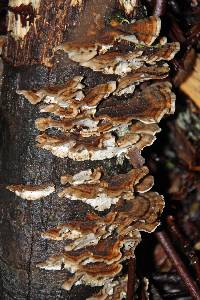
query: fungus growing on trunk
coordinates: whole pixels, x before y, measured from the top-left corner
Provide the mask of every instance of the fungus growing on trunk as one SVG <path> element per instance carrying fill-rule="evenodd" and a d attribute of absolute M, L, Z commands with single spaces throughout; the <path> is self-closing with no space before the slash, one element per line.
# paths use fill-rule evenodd
<path fill-rule="evenodd" d="M 23 83 L 23 76 L 18 78 L 18 98 L 24 101 L 24 97 L 29 101 L 29 105 L 37 115 L 33 120 L 36 128 L 33 135 L 35 146 L 34 150 L 46 157 L 52 184 L 30 185 L 16 184 L 10 185 L 6 188 L 25 200 L 38 200 L 45 197 L 45 204 L 52 209 L 47 218 L 47 222 L 42 223 L 41 235 L 37 242 L 42 244 L 48 251 L 38 259 L 34 258 L 30 265 L 36 267 L 38 274 L 46 274 L 45 270 L 53 275 L 64 270 L 59 286 L 71 293 L 73 287 L 84 285 L 95 287 L 103 287 L 101 291 L 87 299 L 124 299 L 126 295 L 126 263 L 134 254 L 135 248 L 140 241 L 140 231 L 153 232 L 159 223 L 159 218 L 164 206 L 163 196 L 151 191 L 154 181 L 141 154 L 142 150 L 153 143 L 156 135 L 160 130 L 157 124 L 164 115 L 174 113 L 175 96 L 171 89 L 171 85 L 166 79 L 170 68 L 166 62 L 172 59 L 179 49 L 179 43 L 168 43 L 164 40 L 159 40 L 161 21 L 155 16 L 139 19 L 139 15 L 134 19 L 138 2 L 133 0 L 87 1 L 76 1 L 70 0 L 65 2 L 56 1 L 54 13 L 46 26 L 54 28 L 45 34 L 41 13 L 44 8 L 39 4 L 39 17 L 35 14 L 27 32 L 20 35 L 25 40 L 32 33 L 32 38 L 40 31 L 40 40 L 46 39 L 44 45 L 38 44 L 38 50 L 41 45 L 41 57 L 31 58 L 32 69 L 37 68 L 49 74 L 45 84 L 31 82 L 31 88 L 27 89 L 27 82 Z M 112 22 L 112 13 L 119 9 L 120 6 L 129 20 L 125 22 Z M 56 211 L 47 196 L 56 191 L 52 196 L 56 203 Z M 51 57 L 51 70 L 44 67 Z M 38 5 L 33 0 L 32 6 L 37 13 Z M 51 45 L 46 44 L 50 35 L 53 41 Z M 10 47 L 6 46 L 4 53 L 8 55 Z M 29 52 L 23 61 L 30 61 Z M 67 211 L 57 212 L 66 206 Z M 58 75 L 60 82 L 55 83 Z M 29 51 L 33 50 L 31 43 Z"/>
<path fill-rule="evenodd" d="M 23 95 L 33 104 L 40 104 L 40 114 L 45 113 L 49 115 L 37 119 L 35 123 L 40 133 L 36 138 L 38 147 L 50 151 L 53 155 L 63 158 L 67 157 L 76 161 L 99 161 L 116 157 L 122 157 L 129 160 L 133 168 L 127 173 L 108 176 L 102 168 L 83 170 L 76 174 L 66 174 L 61 177 L 61 184 L 66 186 L 57 194 L 61 198 L 65 198 L 69 201 L 79 201 L 95 210 L 95 214 L 86 217 L 84 222 L 77 221 L 69 222 L 43 232 L 42 237 L 49 240 L 66 240 L 67 244 L 62 254 L 49 257 L 45 262 L 38 263 L 38 267 L 47 270 L 56 270 L 67 269 L 72 275 L 62 286 L 69 291 L 73 285 L 84 284 L 95 286 L 104 286 L 104 292 L 110 285 L 116 286 L 123 267 L 123 262 L 133 255 L 135 247 L 140 240 L 139 230 L 150 232 L 154 230 L 159 223 L 158 216 L 163 208 L 163 198 L 155 192 L 149 192 L 153 185 L 153 177 L 148 174 L 148 169 L 144 166 L 144 160 L 141 155 L 141 150 L 145 147 L 152 144 L 159 129 L 157 124 L 165 114 L 170 114 L 174 112 L 175 95 L 171 92 L 171 84 L 166 81 L 156 82 L 168 76 L 169 68 L 165 63 L 155 64 L 159 61 L 167 61 L 173 58 L 180 46 L 176 43 L 151 46 L 160 33 L 160 20 L 154 16 L 128 25 L 119 25 L 115 27 L 106 43 L 101 44 L 102 36 L 98 36 L 86 46 L 77 42 L 66 43 L 58 48 L 67 52 L 70 59 L 85 67 L 104 73 L 117 74 L 116 80 L 88 87 L 83 76 L 76 76 L 61 86 L 49 87 L 33 91 L 17 91 Z M 124 38 L 136 44 L 131 51 L 125 52 L 110 49 L 110 43 L 123 43 Z M 97 255 L 99 249 L 109 244 L 111 239 L 109 254 Z M 145 81 L 153 81 L 142 88 L 141 83 Z M 105 212 L 105 217 L 98 216 L 98 212 Z M 137 43 L 143 44 L 137 49 Z M 52 128 L 55 133 L 49 133 Z"/>

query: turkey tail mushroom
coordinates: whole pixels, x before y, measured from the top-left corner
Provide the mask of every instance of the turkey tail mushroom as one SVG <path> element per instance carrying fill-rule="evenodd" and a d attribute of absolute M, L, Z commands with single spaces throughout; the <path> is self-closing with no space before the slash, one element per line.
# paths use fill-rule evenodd
<path fill-rule="evenodd" d="M 69 292 L 79 285 L 103 288 L 87 299 L 117 300 L 126 297 L 127 287 L 126 263 L 134 254 L 135 249 L 141 239 L 139 231 L 153 232 L 159 224 L 159 218 L 164 206 L 163 196 L 151 190 L 154 182 L 142 156 L 142 150 L 153 143 L 160 129 L 158 124 L 163 117 L 174 112 L 175 98 L 171 84 L 167 80 L 169 69 L 167 62 L 173 58 L 179 49 L 179 44 L 159 40 L 161 21 L 156 15 L 145 18 L 134 18 L 139 1 L 133 0 L 101 1 L 88 5 L 88 1 L 72 0 L 63 4 L 62 11 L 68 11 L 70 23 L 76 11 L 78 16 L 72 25 L 64 25 L 68 34 L 60 35 L 59 25 L 50 51 L 48 47 L 42 50 L 42 57 L 39 63 L 45 65 L 50 56 L 55 69 L 63 63 L 58 84 L 52 84 L 57 75 L 56 71 L 48 71 L 48 79 L 45 85 L 39 83 L 36 87 L 33 82 L 29 90 L 21 81 L 17 91 L 19 99 L 26 99 L 38 116 L 34 118 L 35 130 L 34 142 L 36 141 L 34 150 L 50 158 L 47 164 L 52 161 L 56 164 L 48 170 L 52 183 L 37 185 L 10 184 L 6 188 L 24 200 L 38 200 L 44 198 L 44 203 L 52 207 L 47 219 L 53 221 L 41 229 L 40 240 L 50 246 L 48 252 L 37 260 L 33 260 L 38 272 L 55 274 L 65 270 L 58 285 Z M 108 6 L 112 5 L 109 14 L 120 7 L 130 21 L 126 22 L 111 22 L 112 16 L 105 17 Z M 25 44 L 26 37 L 34 27 L 39 30 L 40 18 L 36 17 L 20 36 Z M 48 204 L 48 197 L 52 192 L 58 208 L 54 211 L 53 204 Z M 41 10 L 40 1 L 33 1 L 32 5 L 37 10 Z M 69 215 L 57 211 L 66 205 Z M 84 15 L 84 9 L 87 13 L 89 20 Z M 31 62 L 35 68 L 36 59 Z M 50 25 L 55 26 L 51 19 Z"/>

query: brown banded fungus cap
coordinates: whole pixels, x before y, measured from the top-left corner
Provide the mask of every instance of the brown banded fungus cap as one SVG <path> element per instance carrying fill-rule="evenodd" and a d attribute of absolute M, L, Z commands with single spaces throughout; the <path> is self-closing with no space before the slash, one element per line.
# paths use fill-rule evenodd
<path fill-rule="evenodd" d="M 55 191 L 55 187 L 54 184 L 44 184 L 40 185 L 11 185 L 7 186 L 7 189 L 12 192 L 14 192 L 17 196 L 22 198 L 23 199 L 32 201 L 41 199 L 46 197 L 53 193 Z"/>

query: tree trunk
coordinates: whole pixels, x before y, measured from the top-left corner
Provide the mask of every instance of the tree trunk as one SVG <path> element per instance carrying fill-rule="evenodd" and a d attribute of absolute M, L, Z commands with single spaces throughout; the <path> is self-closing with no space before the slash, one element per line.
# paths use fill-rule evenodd
<path fill-rule="evenodd" d="M 150 232 L 158 225 L 157 217 L 163 209 L 163 198 L 156 193 L 147 191 L 152 187 L 152 177 L 148 175 L 148 171 L 140 154 L 141 150 L 153 142 L 155 134 L 158 130 L 157 123 L 164 113 L 171 113 L 174 99 L 168 84 L 162 82 L 140 85 L 141 81 L 163 79 L 168 75 L 168 68 L 162 64 L 152 65 L 153 56 L 155 61 L 171 59 L 179 48 L 177 44 L 168 44 L 151 47 L 159 32 L 159 20 L 154 17 L 138 23 L 129 23 L 134 19 L 138 20 L 145 16 L 145 9 L 136 1 L 130 1 L 102 0 L 62 0 L 56 1 L 36 0 L 29 4 L 24 0 L 12 0 L 9 7 L 8 40 L 3 50 L 4 66 L 4 77 L 1 96 L 2 100 L 1 122 L 2 130 L 2 153 L 1 176 L 2 190 L 0 196 L 1 219 L 0 248 L 0 261 L 2 288 L 1 299 L 64 299 L 83 300 L 96 294 L 103 299 L 124 299 L 126 295 L 126 266 L 128 259 L 134 255 L 134 249 L 140 239 L 139 230 Z M 133 54 L 139 58 L 136 66 L 127 56 Z M 128 42 L 128 36 L 134 33 L 134 39 Z M 133 93 L 136 84 L 140 84 L 139 88 Z M 72 176 L 79 173 L 79 179 Z M 94 57 L 101 58 L 98 63 Z M 123 77 L 128 80 L 124 84 Z M 131 76 L 126 78 L 128 71 Z M 141 74 L 146 74 L 145 80 Z M 91 126 L 86 124 L 93 122 Z"/>

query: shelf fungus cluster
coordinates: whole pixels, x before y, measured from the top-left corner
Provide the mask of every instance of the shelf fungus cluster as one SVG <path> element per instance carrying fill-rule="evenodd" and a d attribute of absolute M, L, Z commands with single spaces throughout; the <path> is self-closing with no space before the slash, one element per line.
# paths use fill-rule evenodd
<path fill-rule="evenodd" d="M 116 276 L 120 284 L 123 268 L 123 263 L 133 256 L 135 248 L 140 240 L 139 229 L 150 233 L 158 224 L 157 216 L 163 210 L 163 200 L 161 196 L 154 192 L 146 192 L 152 186 L 152 177 L 147 177 L 140 181 L 138 176 L 133 176 L 132 171 L 129 179 L 134 177 L 134 181 L 138 183 L 135 188 L 137 192 L 135 194 L 132 192 L 134 183 L 125 181 L 126 174 L 118 175 L 109 179 L 111 184 L 107 188 L 111 198 L 118 195 L 118 201 L 105 216 L 100 216 L 96 213 L 89 213 L 85 216 L 85 220 L 68 222 L 51 229 L 41 234 L 43 238 L 54 241 L 66 240 L 66 245 L 62 254 L 49 257 L 46 261 L 38 264 L 38 267 L 47 270 L 58 270 L 65 269 L 71 274 L 63 285 L 63 289 L 70 290 L 73 285 L 77 285 L 84 284 L 94 286 L 104 286 L 105 291 L 116 285 Z M 96 199 L 90 200 L 99 204 L 98 209 L 101 209 L 101 200 L 97 195 Z M 89 184 L 85 184 L 85 190 L 82 190 L 81 198 L 89 187 Z M 100 296 L 100 299 L 109 299 L 109 294 Z M 120 189 L 124 186 L 124 192 Z M 125 286 L 123 297 L 126 290 Z M 76 192 L 76 186 L 73 187 Z M 114 300 L 119 298 L 110 298 Z"/>
<path fill-rule="evenodd" d="M 149 175 L 149 171 L 141 154 L 143 148 L 152 144 L 159 129 L 157 124 L 165 114 L 170 114 L 174 112 L 175 96 L 171 90 L 171 85 L 167 80 L 169 69 L 167 61 L 171 60 L 179 49 L 179 45 L 175 43 L 167 43 L 164 38 L 159 40 L 160 26 L 160 19 L 156 17 L 150 17 L 127 24 L 113 24 L 105 31 L 90 35 L 87 42 L 77 40 L 64 43 L 55 49 L 68 55 L 69 60 L 78 65 L 82 71 L 62 85 L 48 86 L 38 90 L 19 90 L 18 93 L 22 95 L 32 104 L 38 108 L 40 116 L 35 122 L 38 133 L 36 140 L 37 146 L 60 158 L 67 158 L 76 161 L 88 161 L 88 167 L 93 160 L 98 167 L 90 167 L 73 174 L 62 174 L 59 188 L 55 187 L 58 197 L 74 202 L 79 201 L 84 206 L 89 208 L 83 219 L 75 219 L 49 229 L 41 234 L 42 239 L 46 239 L 51 243 L 58 241 L 65 241 L 65 247 L 58 253 L 37 264 L 38 268 L 55 272 L 61 270 L 66 270 L 66 280 L 63 284 L 63 288 L 69 291 L 74 286 L 82 284 L 102 288 L 97 294 L 87 299 L 124 299 L 126 295 L 127 278 L 125 270 L 125 266 L 129 258 L 133 257 L 135 248 L 140 241 L 140 231 L 152 232 L 159 223 L 158 218 L 163 209 L 163 198 L 155 192 L 150 191 L 153 185 L 153 178 Z M 14 192 L 19 196 L 28 200 L 37 199 L 40 190 L 33 192 L 33 187 L 17 186 L 8 186 L 9 190 Z M 124 172 L 118 171 L 108 173 L 101 161 L 110 159 L 115 165 L 124 160 L 129 167 Z M 104 79 L 113 78 L 94 84 L 87 84 L 87 71 L 99 72 Z M 134 8 L 138 1 L 119 1 L 129 15 Z M 42 188 L 41 193 L 47 195 L 55 189 L 51 184 Z M 71 1 L 75 3 L 80 1 Z"/>
<path fill-rule="evenodd" d="M 145 147 L 152 144 L 159 129 L 156 123 L 160 121 L 164 114 L 173 112 L 175 96 L 171 91 L 171 85 L 167 82 L 160 82 L 154 83 L 134 92 L 133 85 L 145 80 L 156 78 L 162 79 L 166 77 L 168 68 L 151 66 L 144 69 L 148 74 L 141 76 L 142 69 L 137 70 L 138 74 L 134 73 L 118 79 L 119 80 L 97 85 L 91 88 L 87 88 L 81 83 L 84 77 L 78 76 L 67 82 L 65 86 L 40 90 L 35 92 L 31 91 L 20 91 L 30 102 L 35 104 L 41 102 L 40 113 L 49 113 L 49 116 L 36 119 L 36 127 L 40 132 L 36 139 L 38 147 L 51 151 L 55 156 L 63 158 L 66 157 L 78 161 L 92 160 L 93 161 L 122 156 L 122 155 L 129 156 L 129 152 L 134 148 L 141 150 Z M 57 130 L 55 134 L 51 134 L 52 130 Z M 131 85 L 131 94 L 129 93 Z"/>

